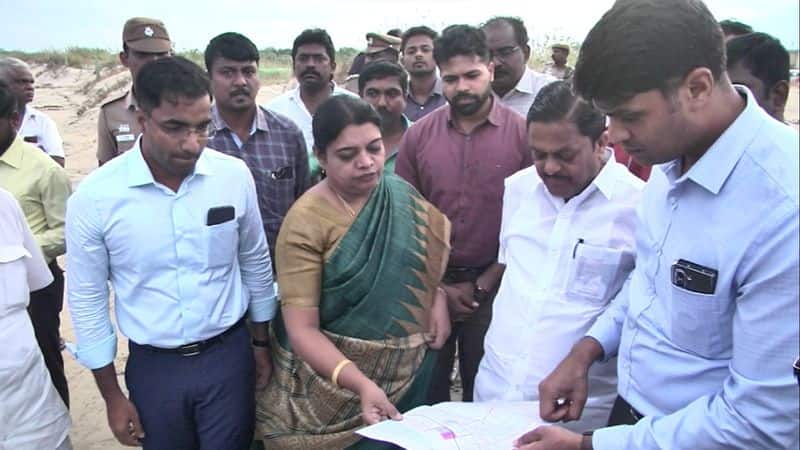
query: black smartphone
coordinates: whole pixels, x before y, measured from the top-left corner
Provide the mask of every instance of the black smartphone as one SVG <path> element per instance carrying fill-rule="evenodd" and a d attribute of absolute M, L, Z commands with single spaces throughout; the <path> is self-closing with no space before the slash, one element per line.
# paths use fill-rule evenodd
<path fill-rule="evenodd" d="M 235 210 L 233 206 L 220 206 L 208 209 L 206 225 L 210 226 L 220 224 L 234 219 L 235 214 Z"/>
<path fill-rule="evenodd" d="M 292 166 L 287 166 L 275 170 L 271 172 L 271 178 L 275 180 L 279 180 L 290 179 L 294 177 L 294 171 Z"/>
<path fill-rule="evenodd" d="M 714 294 L 718 275 L 717 270 L 713 269 L 681 259 L 679 259 L 671 267 L 672 284 L 683 289 L 693 292 L 705 294 Z"/>

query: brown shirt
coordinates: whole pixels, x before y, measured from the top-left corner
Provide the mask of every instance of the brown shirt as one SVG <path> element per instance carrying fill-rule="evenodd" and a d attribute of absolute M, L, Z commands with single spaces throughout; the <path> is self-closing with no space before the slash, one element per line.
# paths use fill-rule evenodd
<path fill-rule="evenodd" d="M 141 130 L 140 126 L 136 118 L 136 113 L 138 106 L 132 92 L 130 90 L 124 95 L 106 103 L 101 107 L 98 119 L 97 146 L 97 158 L 100 166 L 122 153 L 132 148 Z"/>
<path fill-rule="evenodd" d="M 527 148 L 525 119 L 493 97 L 493 105 L 487 120 L 470 134 L 465 134 L 457 129 L 452 120 L 450 106 L 446 105 L 429 114 L 409 128 L 401 142 L 396 164 L 396 173 L 418 189 L 421 194 L 444 213 L 452 221 L 450 266 L 482 267 L 495 261 L 497 256 L 505 178 L 532 164 L 532 157 Z"/>

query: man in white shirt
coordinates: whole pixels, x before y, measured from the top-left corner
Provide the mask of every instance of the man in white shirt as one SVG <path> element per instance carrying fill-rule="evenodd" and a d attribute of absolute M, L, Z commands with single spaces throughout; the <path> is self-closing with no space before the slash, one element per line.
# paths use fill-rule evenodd
<path fill-rule="evenodd" d="M 140 70 L 134 83 L 140 108 L 139 122 L 143 131 L 134 147 L 87 176 L 68 203 L 66 227 L 69 304 L 78 343 L 74 352 L 79 362 L 91 369 L 107 407 L 110 426 L 116 438 L 125 445 L 142 445 L 147 449 L 209 448 L 227 450 L 247 448 L 252 440 L 255 417 L 254 388 L 266 386 L 271 368 L 267 348 L 267 323 L 275 315 L 276 301 L 272 280 L 272 271 L 253 178 L 244 162 L 205 147 L 211 118 L 211 85 L 204 71 L 187 59 L 171 56 L 146 63 Z M 109 280 L 114 289 L 116 317 L 120 331 L 130 339 L 125 375 L 130 401 L 119 387 L 114 364 L 117 337 L 109 317 Z M 246 312 L 250 316 L 253 348 L 245 322 Z"/>
<path fill-rule="evenodd" d="M 17 98 L 18 104 L 18 109 L 21 119 L 17 133 L 25 141 L 38 147 L 49 155 L 63 167 L 65 163 L 65 155 L 63 147 L 63 141 L 53 120 L 44 113 L 29 105 L 33 101 L 35 90 L 34 85 L 35 81 L 28 64 L 19 59 L 11 57 L 0 58 L 0 80 L 4 80 Z"/>
<path fill-rule="evenodd" d="M 494 65 L 494 78 L 492 82 L 492 89 L 505 105 L 520 113 L 523 117 L 527 117 L 528 110 L 542 87 L 556 80 L 554 77 L 531 70 L 527 65 L 530 55 L 530 47 L 528 43 L 528 34 L 523 22 L 519 19 L 514 17 L 495 17 L 484 23 L 481 28 L 485 34 Z"/>
<path fill-rule="evenodd" d="M 528 115 L 528 140 L 534 159 L 534 166 L 523 170 L 506 179 L 498 261 L 507 266 L 494 304 L 491 324 L 485 340 L 485 354 L 481 362 L 475 385 L 475 401 L 508 400 L 538 400 L 538 385 L 555 367 L 584 334 L 620 288 L 634 265 L 635 210 L 644 183 L 615 161 L 609 148 L 604 115 L 573 95 L 567 82 L 557 81 L 541 90 Z M 590 374 L 589 402 L 579 427 L 590 429 L 605 425 L 616 394 L 616 368 L 613 361 L 597 365 Z"/>
<path fill-rule="evenodd" d="M 52 275 L 17 203 L 9 192 L 0 188 L 0 285 L 0 340 L 3 344 L 3 350 L 0 354 L 0 449 L 29 450 L 49 449 L 64 450 L 72 449 L 69 438 L 70 419 L 66 406 L 53 386 L 35 337 L 33 327 L 27 312 L 30 291 L 41 289 L 53 282 Z"/>
<path fill-rule="evenodd" d="M 312 117 L 319 105 L 332 95 L 357 95 L 347 90 L 337 87 L 333 80 L 336 67 L 335 54 L 335 48 L 329 35 L 324 29 L 306 29 L 294 40 L 292 51 L 293 74 L 298 81 L 297 87 L 275 98 L 267 104 L 266 108 L 290 118 L 301 130 L 305 138 L 309 161 L 309 172 L 312 184 L 320 180 L 321 169 L 313 153 Z"/>

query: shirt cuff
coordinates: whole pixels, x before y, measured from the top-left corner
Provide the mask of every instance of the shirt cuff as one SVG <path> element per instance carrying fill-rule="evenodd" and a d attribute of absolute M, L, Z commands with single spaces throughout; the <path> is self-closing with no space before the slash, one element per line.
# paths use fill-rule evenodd
<path fill-rule="evenodd" d="M 592 447 L 594 450 L 613 449 L 618 449 L 626 447 L 624 443 L 626 442 L 633 426 L 631 425 L 620 425 L 617 426 L 601 428 L 594 431 L 592 437 Z"/>
<path fill-rule="evenodd" d="M 102 368 L 113 362 L 116 355 L 117 345 L 117 340 L 116 335 L 113 331 L 109 336 L 97 342 L 87 346 L 80 346 L 73 344 L 67 344 L 67 347 L 78 362 L 91 370 Z"/>
<path fill-rule="evenodd" d="M 272 320 L 276 313 L 278 301 L 277 291 L 277 284 L 273 283 L 270 289 L 267 290 L 268 298 L 263 300 L 251 300 L 249 306 L 249 317 L 252 322 L 259 323 L 266 322 Z"/>
<path fill-rule="evenodd" d="M 593 324 L 586 334 L 586 336 L 593 338 L 598 341 L 603 349 L 603 355 L 602 362 L 606 362 L 617 355 L 617 351 L 620 343 L 620 331 L 615 321 L 611 320 L 605 321 L 599 320 Z"/>

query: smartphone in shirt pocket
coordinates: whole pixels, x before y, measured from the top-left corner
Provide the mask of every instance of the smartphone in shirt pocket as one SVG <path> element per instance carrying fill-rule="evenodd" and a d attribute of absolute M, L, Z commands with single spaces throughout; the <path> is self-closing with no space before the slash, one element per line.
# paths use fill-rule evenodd
<path fill-rule="evenodd" d="M 205 247 L 206 265 L 209 268 L 221 268 L 232 265 L 238 249 L 238 221 L 235 220 L 235 207 L 228 205 L 224 206 L 214 207 L 209 209 L 206 216 L 206 223 L 203 234 Z"/>

